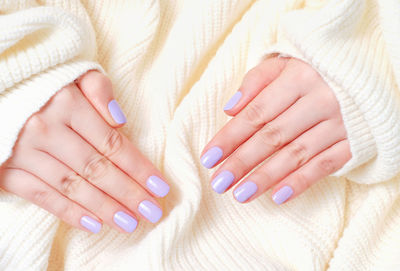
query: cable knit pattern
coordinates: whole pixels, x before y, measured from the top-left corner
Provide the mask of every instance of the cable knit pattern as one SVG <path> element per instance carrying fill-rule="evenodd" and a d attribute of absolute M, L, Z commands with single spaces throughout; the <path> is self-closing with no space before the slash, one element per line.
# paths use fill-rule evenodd
<path fill-rule="evenodd" d="M 172 184 L 170 195 L 161 201 L 165 215 L 161 222 L 155 225 L 141 221 L 133 234 L 121 234 L 105 225 L 99 234 L 92 235 L 70 227 L 49 213 L 24 200 L 4 191 L 0 192 L 0 270 L 308 270 L 399 270 L 400 236 L 400 104 L 399 93 L 400 71 L 400 5 L 397 0 L 202 0 L 120 0 L 68 0 L 20 1 L 0 0 L 0 123 L 2 127 L 0 138 L 0 164 L 8 158 L 19 131 L 28 117 L 35 112 L 59 89 L 89 69 L 104 69 L 113 81 L 116 96 L 127 115 L 128 123 L 122 130 L 162 171 Z M 299 58 L 312 65 L 333 89 L 340 104 L 354 157 L 339 171 L 314 185 L 302 195 L 282 206 L 275 206 L 269 192 L 249 204 L 238 204 L 229 193 L 221 196 L 213 192 L 209 185 L 211 172 L 200 165 L 199 156 L 203 147 L 228 119 L 222 109 L 224 104 L 238 88 L 245 73 L 267 55 L 275 52 Z"/>

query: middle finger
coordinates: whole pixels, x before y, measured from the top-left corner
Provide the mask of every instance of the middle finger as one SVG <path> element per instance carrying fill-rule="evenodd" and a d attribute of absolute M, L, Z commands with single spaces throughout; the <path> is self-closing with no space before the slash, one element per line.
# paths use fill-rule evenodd
<path fill-rule="evenodd" d="M 212 168 L 227 157 L 238 147 L 262 127 L 267 123 L 274 119 L 278 116 L 293 104 L 300 98 L 300 93 L 297 89 L 297 85 L 286 79 L 284 72 L 274 81 L 268 86 L 250 103 L 235 117 L 228 122 L 213 138 L 206 146 L 201 157 L 201 163 L 207 168 Z M 285 93 L 282 93 L 283 89 Z"/>

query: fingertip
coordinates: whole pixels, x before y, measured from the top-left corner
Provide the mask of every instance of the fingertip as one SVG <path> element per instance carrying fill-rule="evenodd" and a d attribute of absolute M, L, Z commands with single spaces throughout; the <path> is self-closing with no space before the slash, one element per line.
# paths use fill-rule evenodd
<path fill-rule="evenodd" d="M 112 87 L 112 82 L 107 76 L 100 72 L 95 70 L 91 70 L 75 80 L 76 84 L 89 102 L 110 126 L 117 128 L 122 126 L 126 123 L 127 119 L 120 106 L 114 97 Z"/>
<path fill-rule="evenodd" d="M 241 203 L 245 203 L 249 202 L 254 199 L 254 194 L 255 196 L 258 190 L 259 189 L 257 184 L 255 182 L 249 181 L 244 181 L 233 191 L 233 195 L 236 200 Z"/>
<path fill-rule="evenodd" d="M 272 200 L 278 205 L 280 205 L 288 201 L 293 196 L 294 192 L 294 191 L 292 187 L 288 185 L 285 185 L 277 189 L 273 189 L 276 190 L 272 195 Z"/>
<path fill-rule="evenodd" d="M 243 93 L 239 90 L 231 97 L 225 105 L 223 109 L 228 115 L 233 115 L 237 108 L 238 103 L 239 103 L 243 96 Z"/>
<path fill-rule="evenodd" d="M 147 188 L 155 195 L 160 198 L 162 198 L 166 196 L 170 191 L 170 187 L 168 183 L 166 181 L 159 177 L 155 175 L 152 175 L 147 179 L 146 184 Z"/>
<path fill-rule="evenodd" d="M 108 109 L 111 116 L 116 124 L 116 126 L 123 126 L 127 121 L 126 117 L 120 106 L 116 100 L 114 99 L 112 99 L 108 104 Z"/>
<path fill-rule="evenodd" d="M 96 234 L 100 232 L 102 227 L 102 223 L 98 220 L 86 215 L 81 217 L 80 222 L 81 226 L 83 226 L 85 230 L 85 231 Z"/>
<path fill-rule="evenodd" d="M 217 165 L 223 156 L 223 151 L 220 147 L 216 146 L 214 146 L 206 151 L 201 157 L 200 160 L 201 163 L 205 168 L 210 169 Z"/>

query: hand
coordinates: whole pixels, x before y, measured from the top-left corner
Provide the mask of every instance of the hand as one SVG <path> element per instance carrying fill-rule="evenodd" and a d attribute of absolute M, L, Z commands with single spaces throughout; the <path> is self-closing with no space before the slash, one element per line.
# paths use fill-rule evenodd
<path fill-rule="evenodd" d="M 217 193 L 222 193 L 234 185 L 253 169 L 259 165 L 250 175 L 243 180 L 232 193 L 238 202 L 248 202 L 258 197 L 272 187 L 272 199 L 279 204 L 296 197 L 317 181 L 333 173 L 342 167 L 351 157 L 350 147 L 340 111 L 340 107 L 332 90 L 312 67 L 298 59 L 280 58 L 275 57 L 265 60 L 246 75 L 239 92 L 234 95 L 224 108 L 225 112 L 234 117 L 221 129 L 207 145 L 202 153 L 201 162 L 206 168 L 211 168 L 227 158 L 213 175 L 211 185 Z"/>
<path fill-rule="evenodd" d="M 61 90 L 37 113 L 33 115 L 25 124 L 14 147 L 13 155 L 0 169 L 0 187 L 23 198 L 45 209 L 71 225 L 86 231 L 96 233 L 100 231 L 103 221 L 121 232 L 131 232 L 136 228 L 138 217 L 143 217 L 154 223 L 162 217 L 162 210 L 154 197 L 163 197 L 169 192 L 169 185 L 162 180 L 160 172 L 116 129 L 126 122 L 124 115 L 113 97 L 110 80 L 99 72 L 91 71 Z"/>

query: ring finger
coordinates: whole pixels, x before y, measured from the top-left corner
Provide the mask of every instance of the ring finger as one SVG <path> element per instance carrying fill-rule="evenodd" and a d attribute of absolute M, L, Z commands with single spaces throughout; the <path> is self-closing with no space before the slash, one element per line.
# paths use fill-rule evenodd
<path fill-rule="evenodd" d="M 346 138 L 346 134 L 345 129 L 339 129 L 336 127 L 340 126 L 340 120 L 335 119 L 322 122 L 305 133 L 279 151 L 277 154 L 263 164 L 238 185 L 233 193 L 235 198 L 240 202 L 247 202 L 256 198 L 265 192 L 281 180 L 307 163 L 311 159 L 323 151 L 329 148 L 336 143 Z"/>
<path fill-rule="evenodd" d="M 61 162 L 44 152 L 36 150 L 32 150 L 30 154 L 24 152 L 24 156 L 20 160 L 17 150 L 14 160 L 16 164 L 37 176 L 66 197 L 77 203 L 93 213 L 110 226 L 115 228 L 121 232 L 133 232 L 136 228 L 137 224 L 137 220 L 134 214 L 106 194 L 102 191 L 98 189 L 80 176 Z M 34 157 L 34 159 L 29 159 L 29 157 Z"/>
<path fill-rule="evenodd" d="M 303 192 L 313 184 L 325 177 L 335 172 L 344 166 L 346 162 L 351 159 L 350 145 L 347 139 L 338 142 L 312 159 L 302 167 L 288 176 L 272 189 L 272 200 L 278 205 L 283 203 L 290 199 L 294 198 Z"/>

